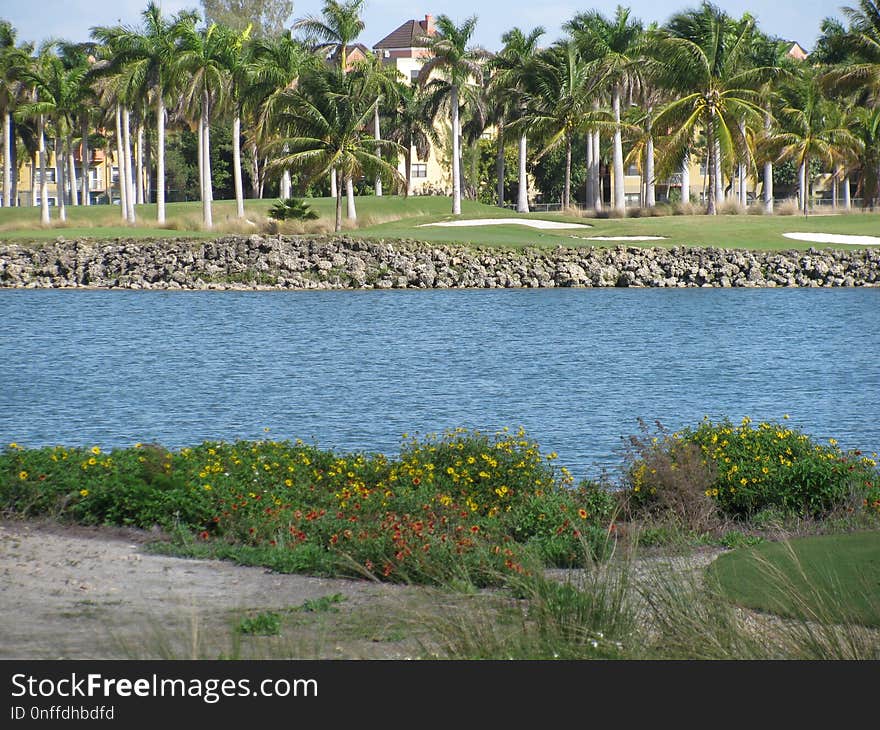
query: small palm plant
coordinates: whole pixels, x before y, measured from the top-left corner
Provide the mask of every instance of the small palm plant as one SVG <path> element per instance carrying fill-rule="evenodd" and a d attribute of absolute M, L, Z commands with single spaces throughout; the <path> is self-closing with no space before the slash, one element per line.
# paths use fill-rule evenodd
<path fill-rule="evenodd" d="M 281 199 L 268 211 L 271 218 L 278 221 L 289 220 L 315 220 L 320 216 L 305 202 L 296 198 L 289 198 L 285 199 Z"/>

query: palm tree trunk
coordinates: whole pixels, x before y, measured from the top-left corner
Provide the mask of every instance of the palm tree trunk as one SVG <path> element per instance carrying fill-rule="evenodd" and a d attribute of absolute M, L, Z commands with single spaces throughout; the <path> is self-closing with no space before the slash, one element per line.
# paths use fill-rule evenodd
<path fill-rule="evenodd" d="M 411 173 L 412 159 L 412 142 L 411 135 L 408 136 L 405 157 L 405 176 L 406 184 L 404 193 L 404 197 L 408 198 L 412 189 Z"/>
<path fill-rule="evenodd" d="M 563 210 L 569 209 L 570 205 L 571 175 L 571 161 L 572 157 L 571 142 L 570 136 L 566 132 L 566 152 L 564 178 L 563 197 L 562 206 Z"/>
<path fill-rule="evenodd" d="M 127 220 L 131 223 L 136 223 L 133 178 L 133 163 L 130 127 L 130 114 L 128 108 L 123 105 L 122 112 L 123 152 L 125 159 L 125 178 L 124 183 L 126 188 L 127 212 Z"/>
<path fill-rule="evenodd" d="M 765 210 L 765 214 L 773 214 L 774 210 L 773 166 L 772 161 L 766 161 L 764 165 L 763 176 L 763 194 Z"/>
<path fill-rule="evenodd" d="M 851 199 L 850 182 L 849 177 L 847 174 L 843 179 L 842 183 L 843 187 L 843 206 L 845 210 L 851 210 Z"/>
<path fill-rule="evenodd" d="M 807 215 L 807 192 L 806 169 L 806 157 L 800 166 L 798 174 L 799 176 L 799 198 L 800 208 L 805 215 Z"/>
<path fill-rule="evenodd" d="M 599 130 L 595 130 L 592 134 L 593 138 L 593 155 L 592 166 L 590 173 L 592 183 L 594 198 L 593 206 L 596 211 L 601 211 L 603 208 L 603 202 L 601 178 L 600 173 L 601 151 L 601 139 Z M 598 108 L 598 102 L 594 102 L 594 108 Z"/>
<path fill-rule="evenodd" d="M 282 173 L 279 185 L 279 197 L 283 199 L 287 199 L 291 197 L 291 177 L 289 169 L 285 169 Z"/>
<path fill-rule="evenodd" d="M 208 101 L 206 97 L 203 101 L 201 120 L 202 150 L 203 184 L 202 195 L 203 221 L 204 227 L 210 230 L 213 226 L 211 201 L 212 203 L 211 182 L 210 153 L 210 134 Z"/>
<path fill-rule="evenodd" d="M 522 132 L 519 139 L 518 172 L 518 189 L 517 212 L 524 213 L 529 213 L 528 194 L 527 155 L 527 136 L 525 132 Z"/>
<path fill-rule="evenodd" d="M 716 149 L 714 134 L 714 125 L 711 116 L 706 131 L 707 141 L 707 170 L 708 174 L 707 195 L 708 199 L 707 204 L 707 215 L 717 215 L 717 187 L 716 178 L 718 173 L 717 168 L 718 159 L 715 153 Z"/>
<path fill-rule="evenodd" d="M 345 185 L 347 201 L 347 218 L 350 220 L 356 220 L 357 218 L 354 195 L 353 181 L 350 176 L 345 179 Z"/>
<path fill-rule="evenodd" d="M 40 174 L 40 191 L 41 223 L 44 225 L 50 225 L 50 216 L 48 202 L 48 185 L 46 177 L 46 155 L 45 132 L 45 124 L 44 115 L 39 115 L 38 122 L 39 166 Z"/>
<path fill-rule="evenodd" d="M 832 175 L 832 210 L 837 210 L 838 206 L 840 173 L 842 171 L 839 167 Z"/>
<path fill-rule="evenodd" d="M 625 198 L 624 173 L 622 147 L 622 137 L 620 119 L 620 90 L 619 85 L 615 83 L 612 93 L 612 105 L 614 116 L 615 128 L 613 140 L 613 146 L 614 208 L 624 213 L 626 205 Z"/>
<path fill-rule="evenodd" d="M 654 145 L 652 133 L 652 121 L 650 115 L 651 111 L 649 108 L 649 114 L 647 122 L 647 130 L 648 134 L 645 153 L 646 157 L 645 162 L 646 194 L 646 198 L 645 203 L 648 208 L 654 208 L 656 204 L 656 196 L 655 163 Z"/>
<path fill-rule="evenodd" d="M 200 112 L 200 115 L 198 124 L 197 145 L 197 154 L 200 196 L 200 200 L 204 201 L 204 190 L 205 186 L 204 175 L 204 144 L 203 123 L 203 119 Z"/>
<path fill-rule="evenodd" d="M 592 175 L 591 175 L 593 151 L 593 139 L 592 132 L 588 131 L 586 135 L 586 176 L 585 185 L 586 207 L 591 207 L 594 200 L 594 196 L 592 188 Z"/>
<path fill-rule="evenodd" d="M 724 180 L 721 159 L 721 155 L 720 142 L 717 137 L 714 137 L 713 155 L 715 160 L 715 193 L 716 203 L 724 198 Z"/>
<path fill-rule="evenodd" d="M 342 195 L 341 186 L 336 186 L 337 188 L 335 199 L 336 199 L 335 232 L 340 232 L 342 228 Z M 331 179 L 335 180 L 335 170 L 332 170 Z"/>
<path fill-rule="evenodd" d="M 251 171 L 252 197 L 258 199 L 260 198 L 260 163 L 258 153 L 258 149 L 256 143 L 252 143 L 251 148 L 252 159 L 251 160 Z"/>
<path fill-rule="evenodd" d="M 331 197 L 338 198 L 338 192 L 337 175 L 335 167 L 330 173 L 330 191 Z"/>
<path fill-rule="evenodd" d="M 459 126 L 459 91 L 457 85 L 452 85 L 451 90 L 451 115 L 452 137 L 452 184 L 453 206 L 452 213 L 459 216 L 461 212 L 461 190 L 460 167 Z"/>
<path fill-rule="evenodd" d="M 690 201 L 690 153 L 686 151 L 681 169 L 681 200 L 682 204 L 688 204 Z"/>
<path fill-rule="evenodd" d="M 55 150 L 56 190 L 56 197 L 59 214 L 59 220 L 66 221 L 66 187 L 65 182 L 66 178 L 65 171 L 65 167 L 66 163 L 63 148 L 62 139 L 59 137 L 55 137 Z"/>
<path fill-rule="evenodd" d="M 3 207 L 12 207 L 12 167 L 11 162 L 12 140 L 11 115 L 7 107 L 4 114 L 3 171 Z"/>
<path fill-rule="evenodd" d="M 163 90 L 159 87 L 157 95 L 156 120 L 157 128 L 157 160 L 156 183 L 157 215 L 157 223 L 164 224 L 166 217 L 165 194 L 165 109 L 163 95 Z"/>
<path fill-rule="evenodd" d="M 379 108 L 378 99 L 374 108 L 374 135 L 376 142 L 381 141 L 380 122 Z M 375 179 L 375 195 L 380 198 L 383 195 L 381 173 L 377 171 Z M 378 145 L 377 146 L 377 155 L 379 154 Z"/>
<path fill-rule="evenodd" d="M 144 151 L 144 156 L 145 162 L 143 171 L 144 179 L 144 197 L 145 203 L 153 203 L 152 190 L 152 149 L 151 134 L 145 134 Z M 148 130 L 148 124 L 145 120 L 145 130 Z"/>
<path fill-rule="evenodd" d="M 497 205 L 503 208 L 505 203 L 504 196 L 505 158 L 505 147 L 504 120 L 502 117 L 498 124 L 498 131 L 496 141 L 496 197 Z"/>
<path fill-rule="evenodd" d="M 235 188 L 237 215 L 239 219 L 244 219 L 244 212 L 242 172 L 241 152 L 240 143 L 240 127 L 241 123 L 240 114 L 236 113 L 233 123 L 232 135 L 233 149 L 234 186 Z"/>
<path fill-rule="evenodd" d="M 66 142 L 66 152 L 68 163 L 69 181 L 71 199 L 70 201 L 72 206 L 79 206 L 78 190 L 76 182 L 76 163 L 74 157 L 72 134 L 68 134 Z"/>
<path fill-rule="evenodd" d="M 82 205 L 87 206 L 91 205 L 90 198 L 90 182 L 89 178 L 91 153 L 90 152 L 88 135 L 89 131 L 88 119 L 84 116 L 82 123 L 82 140 L 81 149 L 82 153 L 81 170 L 81 201 Z"/>
<path fill-rule="evenodd" d="M 142 120 L 138 117 L 135 124 L 135 163 L 133 167 L 135 175 L 136 202 L 142 205 L 145 201 L 144 196 L 143 173 L 143 155 L 144 133 L 144 126 Z"/>

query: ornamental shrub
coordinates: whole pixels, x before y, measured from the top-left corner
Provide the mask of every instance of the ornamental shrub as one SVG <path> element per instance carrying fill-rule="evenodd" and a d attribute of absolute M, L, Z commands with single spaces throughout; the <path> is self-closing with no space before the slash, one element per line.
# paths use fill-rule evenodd
<path fill-rule="evenodd" d="M 817 517 L 856 501 L 863 504 L 880 484 L 876 461 L 858 451 L 843 452 L 833 438 L 825 445 L 787 424 L 764 422 L 755 425 L 746 417 L 737 427 L 728 420 L 715 423 L 707 418 L 697 426 L 652 439 L 650 447 L 639 453 L 630 466 L 627 479 L 631 504 L 640 509 L 651 508 L 666 499 L 671 485 L 655 465 L 664 458 L 668 464 L 668 473 L 683 472 L 686 466 L 693 476 L 692 487 L 700 485 L 703 497 L 724 517 L 747 518 L 762 510 L 773 508 L 785 513 Z M 702 474 L 693 463 L 696 455 Z"/>

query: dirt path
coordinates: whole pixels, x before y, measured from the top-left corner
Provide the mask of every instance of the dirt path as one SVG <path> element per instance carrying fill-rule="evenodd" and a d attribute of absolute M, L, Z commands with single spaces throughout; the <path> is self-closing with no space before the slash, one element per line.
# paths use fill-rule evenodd
<path fill-rule="evenodd" d="M 401 608 L 419 599 L 417 592 L 405 587 L 361 581 L 275 574 L 260 568 L 243 567 L 220 561 L 190 560 L 147 554 L 142 545 L 150 536 L 136 531 L 59 526 L 46 523 L 0 522 L 0 659 L 212 658 L 234 656 L 309 658 L 403 658 L 419 650 Z M 284 619 L 281 637 L 243 637 L 232 629 L 243 616 L 266 610 L 278 611 Z M 299 609 L 305 601 L 341 594 L 328 610 L 307 613 Z"/>

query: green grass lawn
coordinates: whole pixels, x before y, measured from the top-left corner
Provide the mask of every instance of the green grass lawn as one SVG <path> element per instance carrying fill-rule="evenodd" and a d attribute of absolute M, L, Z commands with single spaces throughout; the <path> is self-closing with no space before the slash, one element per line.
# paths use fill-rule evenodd
<path fill-rule="evenodd" d="M 360 236 L 388 239 L 413 239 L 435 242 L 500 247 L 615 246 L 621 243 L 584 240 L 591 236 L 663 236 L 665 240 L 623 244 L 649 246 L 709 246 L 729 248 L 783 250 L 824 246 L 783 238 L 785 232 L 819 232 L 860 235 L 880 235 L 880 214 L 795 216 L 725 215 L 710 218 L 703 215 L 616 219 L 590 219 L 551 213 L 532 213 L 522 217 L 586 224 L 591 228 L 564 230 L 541 230 L 515 225 L 460 227 L 423 227 L 423 224 L 453 219 L 449 197 L 426 197 L 366 196 L 357 198 L 358 221 L 356 225 L 346 222 L 347 232 L 357 228 Z M 214 231 L 201 231 L 201 203 L 169 203 L 165 228 L 155 226 L 156 205 L 137 206 L 138 225 L 132 227 L 121 222 L 119 205 L 69 207 L 66 225 L 57 223 L 57 210 L 52 209 L 53 225 L 46 229 L 39 225 L 39 208 L 0 209 L 0 241 L 39 241 L 58 237 L 108 239 L 123 237 L 143 238 L 166 237 L 208 237 L 230 233 L 267 232 L 269 209 L 276 200 L 246 200 L 246 217 L 251 223 L 235 220 L 235 201 L 214 201 Z M 336 202 L 331 197 L 307 200 L 320 216 L 319 220 L 301 227 L 295 223 L 282 225 L 280 232 L 331 233 Z M 470 201 L 462 201 L 462 218 L 520 217 L 516 212 Z"/>
<path fill-rule="evenodd" d="M 787 543 L 766 543 L 750 548 L 743 548 L 721 556 L 709 567 L 709 574 L 717 578 L 723 591 L 729 599 L 740 605 L 789 617 L 812 618 L 828 623 L 853 622 L 880 628 L 880 531 L 865 532 L 794 539 Z"/>

